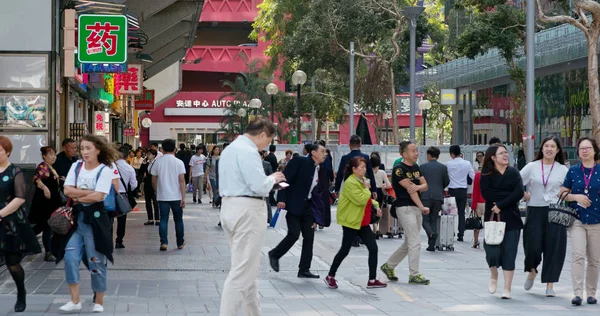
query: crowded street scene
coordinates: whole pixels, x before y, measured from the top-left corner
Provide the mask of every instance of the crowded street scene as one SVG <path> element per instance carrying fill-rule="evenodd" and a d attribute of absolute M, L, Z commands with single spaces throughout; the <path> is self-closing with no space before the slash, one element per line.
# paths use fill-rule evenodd
<path fill-rule="evenodd" d="M 261 316 L 442 315 L 598 315 L 597 292 L 600 274 L 600 103 L 598 56 L 600 3 L 578 0 L 560 4 L 553 1 L 367 0 L 22 0 L 0 2 L 0 79 L 0 315 L 63 315 L 68 314 Z"/>

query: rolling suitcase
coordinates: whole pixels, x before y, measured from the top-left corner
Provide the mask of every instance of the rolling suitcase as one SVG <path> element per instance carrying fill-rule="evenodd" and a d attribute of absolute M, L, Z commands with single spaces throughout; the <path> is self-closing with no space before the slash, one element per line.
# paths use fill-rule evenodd
<path fill-rule="evenodd" d="M 454 234 L 455 224 L 455 215 L 443 215 L 438 218 L 438 235 L 436 241 L 436 249 L 440 251 L 446 250 L 447 251 L 454 251 L 454 240 L 455 232 Z"/>

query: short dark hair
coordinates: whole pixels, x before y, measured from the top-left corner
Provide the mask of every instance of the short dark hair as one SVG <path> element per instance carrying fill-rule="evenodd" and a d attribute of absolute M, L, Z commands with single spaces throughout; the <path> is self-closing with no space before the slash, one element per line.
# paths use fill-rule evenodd
<path fill-rule="evenodd" d="M 230 145 L 230 143 L 229 142 L 225 142 L 223 145 L 223 149 L 224 149 Z"/>
<path fill-rule="evenodd" d="M 453 155 L 459 157 L 461 153 L 461 149 L 459 145 L 451 145 L 449 149 L 449 153 Z"/>
<path fill-rule="evenodd" d="M 584 141 L 589 141 L 592 145 L 594 152 L 594 160 L 596 161 L 600 159 L 600 149 L 595 139 L 588 137 L 581 137 L 583 138 L 579 138 L 577 142 L 577 153 L 579 157 L 579 150 L 580 144 Z"/>
<path fill-rule="evenodd" d="M 158 148 L 159 147 L 158 143 L 154 142 L 150 144 L 152 145 L 151 146 L 157 147 Z"/>
<path fill-rule="evenodd" d="M 324 147 L 326 147 L 326 142 L 323 140 L 319 140 L 314 143 L 317 144 L 318 144 Z"/>
<path fill-rule="evenodd" d="M 407 149 L 409 145 L 415 143 L 411 141 L 402 141 L 399 146 L 400 152 L 400 154 L 404 153 Z"/>
<path fill-rule="evenodd" d="M 180 150 L 185 150 L 186 146 L 184 143 L 181 143 L 179 147 L 180 147 Z"/>
<path fill-rule="evenodd" d="M 165 152 L 170 153 L 174 152 L 176 147 L 176 145 L 175 140 L 171 139 L 165 139 L 162 143 L 162 147 Z"/>
<path fill-rule="evenodd" d="M 361 140 L 360 136 L 356 135 L 352 135 L 350 138 L 349 142 L 350 146 L 358 146 L 362 144 L 362 140 Z"/>
<path fill-rule="evenodd" d="M 157 156 L 157 151 L 154 149 L 149 149 L 148 148 L 147 153 L 151 154 L 155 156 Z"/>
<path fill-rule="evenodd" d="M 53 147 L 49 146 L 43 146 L 45 147 L 41 147 L 40 149 L 42 156 L 49 155 L 47 154 L 52 153 L 50 152 L 56 153 L 56 151 Z"/>
<path fill-rule="evenodd" d="M 489 139 L 488 145 L 493 145 L 500 144 L 502 143 L 500 139 L 497 137 L 493 137 Z"/>
<path fill-rule="evenodd" d="M 427 149 L 427 154 L 431 156 L 432 158 L 437 159 L 439 158 L 441 152 L 440 149 L 434 146 L 432 146 Z"/>
<path fill-rule="evenodd" d="M 381 160 L 379 156 L 377 155 L 371 155 L 370 160 L 370 162 L 373 167 L 374 168 L 379 167 L 381 164 Z"/>
<path fill-rule="evenodd" d="M 194 151 L 195 151 L 197 147 L 195 146 L 197 145 L 192 144 L 190 147 L 191 150 Z"/>
<path fill-rule="evenodd" d="M 121 158 L 125 159 L 130 155 L 128 154 L 133 153 L 133 151 L 130 151 L 125 145 L 118 150 L 121 155 Z"/>
<path fill-rule="evenodd" d="M 66 138 L 62 141 L 62 145 L 61 146 L 63 147 L 71 143 L 76 143 L 76 141 L 74 139 L 70 138 Z"/>
<path fill-rule="evenodd" d="M 315 150 L 315 146 L 312 144 L 305 144 L 304 146 L 304 150 L 309 154 L 313 151 L 311 150 Z"/>
<path fill-rule="evenodd" d="M 271 152 L 271 153 L 276 151 L 276 145 L 270 145 L 269 148 L 269 152 Z"/>
<path fill-rule="evenodd" d="M 252 136 L 257 136 L 264 132 L 266 133 L 268 137 L 272 137 L 275 135 L 276 131 L 275 125 L 268 119 L 263 117 L 250 121 L 244 132 L 244 133 L 248 134 Z"/>

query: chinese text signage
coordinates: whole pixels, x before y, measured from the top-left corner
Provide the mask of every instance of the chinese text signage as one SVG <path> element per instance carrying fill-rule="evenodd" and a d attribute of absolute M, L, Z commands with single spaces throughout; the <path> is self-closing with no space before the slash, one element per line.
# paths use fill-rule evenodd
<path fill-rule="evenodd" d="M 78 46 L 78 58 L 81 63 L 93 63 L 97 64 L 106 63 L 125 63 L 127 60 L 127 18 L 122 15 L 101 15 L 85 14 L 79 16 L 78 25 L 78 33 L 79 37 Z"/>
<path fill-rule="evenodd" d="M 191 107 L 198 108 L 229 108 L 233 104 L 243 104 L 244 107 L 248 107 L 249 103 L 246 101 L 242 102 L 238 100 L 176 100 L 176 107 L 179 108 L 193 108 Z"/>
<path fill-rule="evenodd" d="M 97 135 L 101 136 L 105 136 L 105 129 L 104 112 L 99 111 L 95 111 L 97 112 L 94 112 L 94 134 Z"/>
<path fill-rule="evenodd" d="M 134 128 L 125 128 L 127 129 L 123 129 L 123 136 L 135 136 L 136 134 L 136 132 Z"/>
<path fill-rule="evenodd" d="M 119 95 L 138 95 L 142 94 L 143 88 L 143 66 L 140 64 L 129 64 L 125 73 L 115 74 L 115 85 L 117 89 Z"/>
<path fill-rule="evenodd" d="M 150 110 L 154 109 L 155 97 L 155 90 L 144 90 L 142 94 L 135 97 L 135 109 L 138 110 Z"/>

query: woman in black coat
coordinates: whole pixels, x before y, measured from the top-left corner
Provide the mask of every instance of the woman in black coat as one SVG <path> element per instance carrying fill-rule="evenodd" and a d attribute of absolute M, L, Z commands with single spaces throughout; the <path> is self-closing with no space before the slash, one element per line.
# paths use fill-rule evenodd
<path fill-rule="evenodd" d="M 45 261 L 52 262 L 56 260 L 50 250 L 50 246 L 52 235 L 52 231 L 47 222 L 53 212 L 62 205 L 62 202 L 59 185 L 59 176 L 52 166 L 56 160 L 56 152 L 54 148 L 46 146 L 40 149 L 43 160 L 37 167 L 35 176 L 33 177 L 33 181 L 36 186 L 34 197 L 31 206 L 29 214 L 29 220 L 34 225 L 34 232 L 37 236 L 41 232 L 43 232 L 42 239 L 45 252 Z"/>
<path fill-rule="evenodd" d="M 502 299 L 511 299 L 511 287 L 514 273 L 520 235 L 523 224 L 518 205 L 524 194 L 521 176 L 519 170 L 509 165 L 509 153 L 503 145 L 489 147 L 486 152 L 480 179 L 480 191 L 486 202 L 484 221 L 501 221 L 506 223 L 503 242 L 499 245 L 489 245 L 484 240 L 484 247 L 486 254 L 486 259 L 491 272 L 491 279 L 489 283 L 489 291 L 492 295 L 496 292 L 498 277 L 498 268 L 502 266 L 504 277 L 504 289 Z"/>

